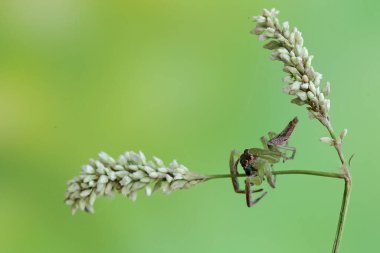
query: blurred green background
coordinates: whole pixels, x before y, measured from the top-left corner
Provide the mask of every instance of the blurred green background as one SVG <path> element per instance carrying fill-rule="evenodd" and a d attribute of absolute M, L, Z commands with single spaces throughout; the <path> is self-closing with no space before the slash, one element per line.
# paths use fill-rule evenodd
<path fill-rule="evenodd" d="M 289 103 L 290 97 L 282 94 L 282 64 L 269 61 L 270 53 L 249 32 L 254 26 L 249 17 L 261 13 L 262 8 L 276 7 L 281 11 L 280 19 L 298 27 L 303 33 L 309 52 L 315 55 L 313 65 L 332 85 L 332 103 L 331 116 L 337 132 L 347 127 L 349 132 L 344 145 L 346 156 L 356 153 L 352 166 L 353 190 L 341 252 L 380 252 L 378 242 L 380 221 L 378 147 L 378 131 L 380 120 L 378 107 L 380 42 L 378 11 L 380 7 L 379 1 L 294 1 L 220 1 L 159 0 L 155 1 L 25 0 L 1 0 L 0 8 L 0 252 L 167 252 L 330 252 L 335 233 L 344 183 L 338 180 L 304 176 L 282 176 L 278 178 L 278 188 L 270 193 L 258 207 L 246 208 L 244 196 L 234 194 L 229 180 L 216 180 L 168 196 L 158 193 L 149 198 L 141 194 L 135 204 L 119 196 L 114 199 L 99 199 L 95 205 L 96 214 L 91 215 L 80 212 L 73 217 L 63 202 L 66 181 L 80 173 L 80 166 L 103 150 L 116 157 L 126 150 L 143 150 L 148 157 L 155 155 L 168 162 L 175 158 L 192 170 L 207 174 L 228 173 L 228 158 L 231 148 L 241 149 L 259 145 L 259 137 L 270 130 L 280 131 L 293 116 L 298 115 L 300 122 L 290 143 L 298 149 L 296 160 L 277 166 L 276 170 L 291 169 L 315 169 L 337 172 L 340 163 L 334 150 L 317 140 L 327 132 L 315 121 L 309 120 L 305 109 Z"/>

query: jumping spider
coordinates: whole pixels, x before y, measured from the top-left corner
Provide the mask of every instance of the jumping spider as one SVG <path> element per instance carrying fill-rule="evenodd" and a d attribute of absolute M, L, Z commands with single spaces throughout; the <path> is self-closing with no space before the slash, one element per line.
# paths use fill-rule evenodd
<path fill-rule="evenodd" d="M 264 136 L 260 138 L 264 149 L 257 148 L 245 149 L 238 159 L 235 160 L 239 153 L 234 150 L 231 152 L 230 159 L 230 170 L 233 187 L 236 193 L 246 194 L 246 198 L 247 206 L 250 207 L 258 203 L 267 193 L 265 190 L 258 198 L 253 200 L 253 193 L 262 192 L 263 188 L 253 189 L 253 186 L 260 186 L 264 180 L 267 180 L 269 185 L 274 189 L 276 186 L 276 177 L 273 173 L 273 164 L 283 161 L 294 159 L 296 148 L 288 146 L 288 140 L 298 122 L 298 118 L 296 117 L 290 121 L 283 131 L 278 135 L 273 132 L 268 133 L 270 139 Z M 245 189 L 240 189 L 238 179 L 238 162 L 242 166 L 246 174 L 245 185 Z M 292 152 L 290 156 L 286 155 L 288 151 Z"/>

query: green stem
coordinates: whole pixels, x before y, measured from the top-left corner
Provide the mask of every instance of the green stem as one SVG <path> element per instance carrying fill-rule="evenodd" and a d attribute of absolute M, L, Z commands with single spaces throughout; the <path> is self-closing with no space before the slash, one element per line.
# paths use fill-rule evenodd
<path fill-rule="evenodd" d="M 301 170 L 285 170 L 283 171 L 276 171 L 272 174 L 278 175 L 291 174 L 298 174 L 309 175 L 326 177 L 337 178 L 344 178 L 344 175 L 340 173 L 326 172 L 317 171 Z"/>
<path fill-rule="evenodd" d="M 273 174 L 276 175 L 298 174 L 309 175 L 326 177 L 335 178 L 339 178 L 344 179 L 345 177 L 345 175 L 341 173 L 323 172 L 319 171 L 301 170 L 285 170 L 283 171 L 274 171 Z M 220 174 L 218 175 L 209 175 L 207 180 L 223 178 L 229 178 L 232 176 L 229 174 Z M 237 177 L 246 177 L 246 174 L 238 174 Z"/>
<path fill-rule="evenodd" d="M 342 144 L 340 138 L 336 137 L 331 124 L 330 121 L 325 119 L 325 120 L 320 121 L 327 129 L 331 137 L 334 141 L 334 147 L 336 150 L 342 164 L 342 172 L 344 176 L 345 185 L 342 202 L 336 234 L 333 247 L 332 253 L 338 253 L 341 240 L 344 229 L 344 225 L 347 213 L 349 203 L 351 188 L 352 181 L 351 180 L 351 176 L 344 157 L 342 149 Z"/>
<path fill-rule="evenodd" d="M 345 180 L 345 187 L 343 195 L 342 204 L 339 218 L 338 225 L 333 247 L 333 253 L 337 253 L 339 250 L 340 243 L 342 235 L 344 229 L 344 225 L 347 212 L 347 210 L 349 203 L 351 188 L 351 180 L 350 178 L 346 178 L 346 174 L 344 178 Z"/>

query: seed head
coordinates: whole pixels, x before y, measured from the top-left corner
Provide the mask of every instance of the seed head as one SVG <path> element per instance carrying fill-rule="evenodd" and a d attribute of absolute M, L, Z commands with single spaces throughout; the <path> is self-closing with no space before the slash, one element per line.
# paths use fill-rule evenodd
<path fill-rule="evenodd" d="M 189 171 L 185 166 L 178 163 L 174 160 L 168 167 L 158 157 L 153 157 L 153 161 L 147 161 L 144 154 L 141 151 L 137 153 L 131 151 L 127 151 L 116 160 L 104 152 L 99 153 L 99 160 L 90 159 L 89 164 L 83 166 L 81 175 L 67 182 L 68 186 L 65 197 L 65 203 L 71 206 L 73 215 L 79 209 L 92 213 L 94 203 L 97 197 L 102 196 L 113 196 L 115 192 L 120 193 L 133 201 L 137 200 L 137 191 L 144 188 L 147 196 L 158 190 L 162 190 L 166 195 L 176 190 L 188 188 L 208 179 L 208 177 Z"/>
<path fill-rule="evenodd" d="M 257 23 L 254 29 L 254 34 L 258 35 L 260 41 L 269 40 L 269 42 L 263 47 L 272 50 L 272 59 L 280 61 L 284 63 L 283 71 L 288 75 L 283 79 L 287 86 L 283 89 L 284 93 L 297 97 L 291 101 L 298 105 L 309 105 L 308 111 L 313 110 L 312 118 L 319 117 L 327 117 L 330 106 L 330 101 L 325 98 L 330 92 L 330 84 L 328 81 L 321 92 L 321 84 L 322 74 L 314 70 L 312 63 L 313 56 L 309 54 L 307 48 L 303 46 L 304 41 L 302 34 L 295 26 L 292 31 L 288 22 L 280 23 L 277 17 L 279 11 L 275 9 L 268 10 L 264 9 L 262 15 L 253 17 L 253 21 Z"/>

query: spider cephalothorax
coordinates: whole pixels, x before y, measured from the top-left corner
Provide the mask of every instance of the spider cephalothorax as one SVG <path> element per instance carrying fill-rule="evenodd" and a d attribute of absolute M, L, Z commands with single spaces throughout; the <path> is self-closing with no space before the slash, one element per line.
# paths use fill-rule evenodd
<path fill-rule="evenodd" d="M 281 161 L 285 162 L 287 160 L 293 159 L 296 152 L 295 148 L 288 146 L 288 141 L 298 121 L 296 116 L 285 128 L 279 135 L 269 131 L 269 140 L 264 135 L 261 139 L 264 148 L 255 148 L 245 149 L 243 153 L 236 159 L 239 154 L 237 151 L 232 151 L 230 158 L 230 169 L 232 181 L 235 192 L 240 193 L 245 193 L 248 207 L 249 207 L 257 203 L 268 193 L 265 190 L 258 198 L 253 199 L 252 193 L 257 192 L 262 192 L 263 188 L 254 189 L 254 186 L 259 187 L 265 180 L 274 189 L 276 185 L 276 179 L 275 174 L 273 171 L 273 165 Z M 243 168 L 247 177 L 245 181 L 245 189 L 240 189 L 238 179 L 238 168 L 239 162 Z M 286 153 L 291 152 L 290 156 Z"/>
<path fill-rule="evenodd" d="M 254 161 L 258 158 L 257 157 L 250 153 L 248 149 L 245 149 L 243 154 L 241 155 L 239 160 L 241 165 L 243 168 L 247 176 L 251 176 L 255 174 L 256 174 L 257 170 L 253 165 L 254 165 Z"/>

